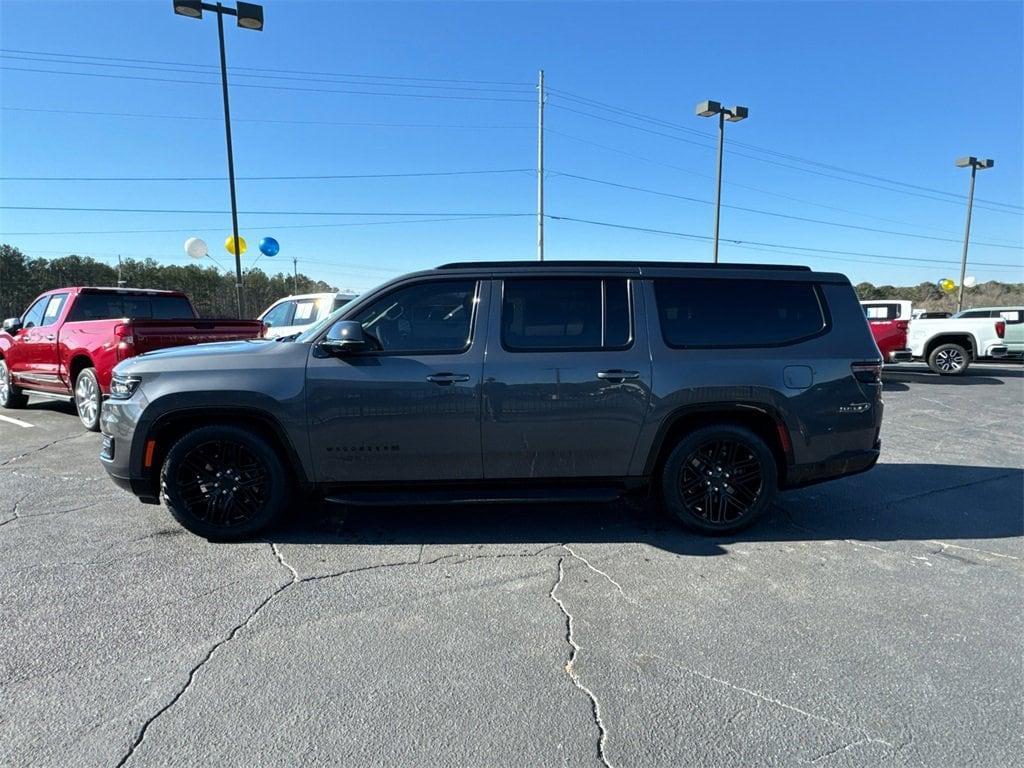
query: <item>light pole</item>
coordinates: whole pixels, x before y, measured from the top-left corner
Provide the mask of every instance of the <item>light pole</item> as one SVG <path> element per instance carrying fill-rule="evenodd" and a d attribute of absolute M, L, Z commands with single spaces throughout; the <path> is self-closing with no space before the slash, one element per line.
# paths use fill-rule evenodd
<path fill-rule="evenodd" d="M 957 313 L 962 310 L 964 291 L 964 283 L 966 275 L 968 249 L 976 174 L 977 170 L 991 168 L 995 165 L 993 159 L 982 159 L 972 156 L 957 158 L 955 162 L 957 167 L 971 167 L 971 172 L 963 247 L 957 306 Z"/>
<path fill-rule="evenodd" d="M 749 109 L 743 106 L 724 107 L 717 101 L 707 100 L 698 104 L 696 108 L 696 115 L 703 117 L 711 117 L 717 115 L 719 119 L 716 196 L 713 247 L 713 263 L 718 263 L 719 228 L 721 201 L 722 173 L 724 138 L 724 122 L 727 120 L 731 122 L 738 122 L 748 117 Z"/>
<path fill-rule="evenodd" d="M 262 5 L 237 1 L 235 9 L 225 7 L 219 1 L 215 4 L 206 3 L 199 0 L 173 0 L 173 6 L 176 14 L 192 18 L 201 19 L 204 10 L 217 13 L 221 73 L 227 152 L 236 278 L 237 303 L 239 317 L 245 317 L 245 306 L 239 244 L 240 240 L 238 226 L 228 88 L 223 21 L 223 15 L 236 16 L 239 28 L 261 31 L 264 25 Z"/>

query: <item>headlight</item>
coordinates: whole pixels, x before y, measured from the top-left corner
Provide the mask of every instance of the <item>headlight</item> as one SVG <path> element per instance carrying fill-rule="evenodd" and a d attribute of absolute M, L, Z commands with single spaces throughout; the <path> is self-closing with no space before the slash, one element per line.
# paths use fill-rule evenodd
<path fill-rule="evenodd" d="M 110 392 L 110 397 L 114 399 L 129 399 L 139 386 L 141 379 L 137 377 L 119 375 L 115 374 L 111 379 Z"/>

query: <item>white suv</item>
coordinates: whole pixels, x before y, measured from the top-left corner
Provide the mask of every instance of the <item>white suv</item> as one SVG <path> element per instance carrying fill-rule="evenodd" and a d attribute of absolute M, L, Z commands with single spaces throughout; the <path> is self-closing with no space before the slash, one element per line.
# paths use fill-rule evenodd
<path fill-rule="evenodd" d="M 267 326 L 266 338 L 272 338 L 291 335 L 303 331 L 306 327 L 356 298 L 356 294 L 342 293 L 320 293 L 289 296 L 279 300 L 266 309 L 258 318 Z"/>

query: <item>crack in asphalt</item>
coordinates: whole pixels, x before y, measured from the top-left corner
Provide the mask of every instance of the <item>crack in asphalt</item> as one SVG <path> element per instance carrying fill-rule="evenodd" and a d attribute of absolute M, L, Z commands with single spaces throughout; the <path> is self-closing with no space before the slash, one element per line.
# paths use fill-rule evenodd
<path fill-rule="evenodd" d="M 859 726 L 838 721 L 800 708 L 768 695 L 761 691 L 750 689 L 696 670 L 679 665 L 677 661 L 657 654 L 641 654 L 639 658 L 646 656 L 650 658 L 656 658 L 685 673 L 750 696 L 758 700 L 798 714 L 806 718 L 827 724 L 841 729 L 853 731 L 861 736 L 859 743 L 880 744 L 896 751 L 896 747 L 889 741 L 872 736 Z"/>
<path fill-rule="evenodd" d="M 20 504 L 27 499 L 30 494 L 26 493 L 16 500 L 11 510 L 13 516 L 0 522 L 0 527 L 12 522 L 21 518 L 21 516 L 18 510 Z"/>
<path fill-rule="evenodd" d="M 0 462 L 0 467 L 4 467 L 28 456 L 41 452 L 54 445 L 87 436 L 93 436 L 93 433 L 88 432 L 84 432 L 57 439 L 13 457 Z"/>
<path fill-rule="evenodd" d="M 822 753 L 811 760 L 811 764 L 816 764 L 835 755 L 846 751 L 864 743 L 868 743 L 868 739 L 864 738 L 860 738 L 843 744 L 835 748 Z"/>
<path fill-rule="evenodd" d="M 226 636 L 212 645 L 200 661 L 191 668 L 185 683 L 174 696 L 143 723 L 129 749 L 116 764 L 118 768 L 125 765 L 132 757 L 144 741 L 147 733 L 152 724 L 174 706 L 187 692 L 192 686 L 200 670 L 212 659 L 219 649 L 232 641 L 244 629 L 250 626 L 267 606 L 285 590 L 297 583 L 297 571 L 285 561 L 276 544 L 271 544 L 271 549 L 279 564 L 289 571 L 291 578 L 273 590 L 268 596 L 263 599 L 242 623 L 235 625 Z"/>
<path fill-rule="evenodd" d="M 561 545 L 573 558 L 583 563 L 590 570 L 600 575 L 615 587 L 621 597 L 628 602 L 634 605 L 639 605 L 639 602 L 627 596 L 619 582 L 612 578 L 609 574 L 593 565 L 584 557 L 578 554 L 566 543 Z"/>
<path fill-rule="evenodd" d="M 589 699 L 593 718 L 598 730 L 598 739 L 596 747 L 597 756 L 603 765 L 612 768 L 612 764 L 606 754 L 608 733 L 602 718 L 600 705 L 596 696 L 591 689 L 584 685 L 575 669 L 575 663 L 581 648 L 575 640 L 573 617 L 556 593 L 564 578 L 564 558 L 559 557 L 557 565 L 558 569 L 558 577 L 549 593 L 549 598 L 555 602 L 565 617 L 566 630 L 565 638 L 571 650 L 564 669 L 575 687 L 584 692 Z"/>

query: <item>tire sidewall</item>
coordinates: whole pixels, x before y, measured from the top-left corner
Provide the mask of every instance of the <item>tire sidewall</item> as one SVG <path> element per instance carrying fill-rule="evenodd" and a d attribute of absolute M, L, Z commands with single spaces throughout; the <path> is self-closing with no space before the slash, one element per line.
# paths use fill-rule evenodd
<path fill-rule="evenodd" d="M 6 397 L 0 397 L 0 407 L 11 409 L 23 407 L 27 402 L 27 396 L 16 387 L 11 380 L 10 370 L 6 363 L 5 359 L 0 358 L 0 364 L 3 368 L 2 376 L 6 379 L 7 385 L 7 393 Z"/>
<path fill-rule="evenodd" d="M 263 438 L 254 432 L 236 427 L 214 425 L 193 430 L 182 437 L 171 447 L 162 465 L 160 473 L 160 498 L 176 520 L 189 531 L 212 541 L 230 541 L 248 538 L 271 525 L 279 516 L 286 504 L 289 483 L 281 459 L 271 445 Z M 223 527 L 211 524 L 196 517 L 189 512 L 176 488 L 174 480 L 181 462 L 191 450 L 202 444 L 214 440 L 229 440 L 242 444 L 258 458 L 268 473 L 269 489 L 267 502 L 259 513 L 248 520 L 235 526 Z"/>
<path fill-rule="evenodd" d="M 946 343 L 940 345 L 933 349 L 928 358 L 928 364 L 930 369 L 934 372 L 942 376 L 955 376 L 964 375 L 968 369 L 970 364 L 970 357 L 967 349 L 961 345 L 953 343 Z M 947 349 L 954 349 L 958 351 L 963 355 L 964 361 L 963 367 L 956 371 L 945 371 L 940 368 L 937 363 L 937 358 L 939 353 Z"/>
<path fill-rule="evenodd" d="M 89 431 L 98 432 L 100 428 L 100 419 L 103 397 L 94 368 L 88 367 L 81 370 L 75 380 L 74 385 L 74 400 L 76 412 L 84 427 Z M 77 393 L 79 383 L 84 377 L 88 377 L 92 379 L 97 401 L 96 417 L 90 422 L 86 420 L 79 409 Z"/>
<path fill-rule="evenodd" d="M 775 456 L 763 440 L 753 432 L 745 428 L 731 425 L 722 425 L 701 428 L 684 436 L 671 451 L 664 465 L 661 478 L 662 498 L 666 508 L 677 520 L 687 527 L 705 534 L 726 534 L 742 530 L 755 522 L 770 505 L 777 491 L 778 475 Z M 762 471 L 762 488 L 760 496 L 754 506 L 739 520 L 723 524 L 711 523 L 692 514 L 683 502 L 679 479 L 683 463 L 688 456 L 701 445 L 710 441 L 721 439 L 737 440 L 747 446 L 760 460 Z"/>

